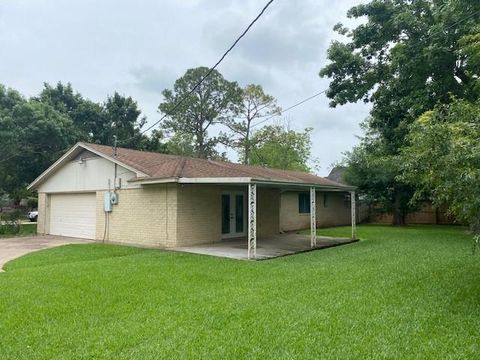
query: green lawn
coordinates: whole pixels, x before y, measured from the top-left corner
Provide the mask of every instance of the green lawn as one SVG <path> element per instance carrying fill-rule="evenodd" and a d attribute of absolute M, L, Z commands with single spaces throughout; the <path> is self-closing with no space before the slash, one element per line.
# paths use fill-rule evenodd
<path fill-rule="evenodd" d="M 362 241 L 353 244 L 266 261 L 252 262 L 107 245 L 71 245 L 30 254 L 7 264 L 5 273 L 0 273 L 0 359 L 74 359 L 241 358 L 337 358 L 341 359 L 354 358 L 430 358 L 479 359 L 480 353 L 480 257 L 471 255 L 471 237 L 460 227 L 423 226 L 402 228 L 379 226 L 362 226 L 357 230 Z M 350 228 L 320 229 L 319 234 L 347 236 Z"/>
<path fill-rule="evenodd" d="M 15 234 L 5 233 L 7 234 L 1 234 L 0 232 L 0 238 L 10 237 L 15 236 L 26 236 L 31 235 L 36 233 L 37 225 L 36 223 L 31 223 L 33 224 L 21 224 L 19 233 Z"/>

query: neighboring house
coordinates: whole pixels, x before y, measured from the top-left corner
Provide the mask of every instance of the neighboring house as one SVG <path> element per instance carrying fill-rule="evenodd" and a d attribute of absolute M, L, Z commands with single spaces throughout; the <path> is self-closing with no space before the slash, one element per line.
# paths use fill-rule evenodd
<path fill-rule="evenodd" d="M 344 181 L 344 176 L 346 169 L 346 167 L 338 165 L 334 167 L 333 167 L 327 177 L 327 179 L 329 179 L 338 183 L 342 184 L 346 184 L 345 179 Z"/>
<path fill-rule="evenodd" d="M 158 247 L 174 247 L 215 242 L 231 237 L 247 237 L 249 248 L 256 246 L 256 238 L 268 237 L 286 230 L 312 227 L 312 240 L 316 225 L 348 224 L 350 219 L 350 195 L 354 188 L 309 174 L 186 157 L 118 148 L 115 153 L 112 147 L 85 143 L 78 143 L 35 180 L 28 188 L 38 191 L 38 232 L 41 233 Z M 113 192 L 116 198 L 110 206 Z M 312 202 L 309 196 L 316 193 Z"/>

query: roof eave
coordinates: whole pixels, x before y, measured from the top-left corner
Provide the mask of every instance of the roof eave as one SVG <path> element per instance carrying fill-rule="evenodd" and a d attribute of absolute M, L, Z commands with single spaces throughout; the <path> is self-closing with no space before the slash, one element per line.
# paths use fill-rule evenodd
<path fill-rule="evenodd" d="M 335 191 L 355 191 L 356 187 L 351 186 L 339 185 L 334 185 L 314 183 L 302 182 L 290 181 L 276 180 L 256 179 L 252 179 L 253 184 L 254 183 L 268 185 L 277 185 L 284 186 L 289 187 L 287 186 L 304 187 L 313 187 L 317 189 Z"/>
<path fill-rule="evenodd" d="M 315 187 L 313 188 L 333 191 L 353 191 L 357 189 L 351 186 L 335 185 L 289 181 L 285 181 L 270 179 L 265 179 L 246 177 L 195 177 L 189 178 L 185 177 L 153 178 L 147 177 L 143 179 L 132 179 L 128 182 L 134 182 L 141 185 L 146 185 L 168 183 L 193 184 L 251 184 L 272 185 L 288 187 Z"/>

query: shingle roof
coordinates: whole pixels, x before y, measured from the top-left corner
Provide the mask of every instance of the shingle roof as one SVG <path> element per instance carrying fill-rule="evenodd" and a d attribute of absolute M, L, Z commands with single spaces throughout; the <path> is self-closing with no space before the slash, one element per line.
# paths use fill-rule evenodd
<path fill-rule="evenodd" d="M 346 186 L 325 178 L 302 172 L 276 169 L 225 162 L 201 159 L 183 156 L 165 154 L 134 150 L 125 148 L 117 148 L 117 153 L 116 160 L 141 172 L 148 175 L 146 178 L 158 179 L 163 178 L 223 178 L 248 177 L 256 180 L 267 181 L 272 181 L 289 182 L 301 184 L 315 184 L 325 186 L 338 187 L 342 188 Z M 88 147 L 108 157 L 113 158 L 113 150 L 111 146 L 107 146 L 95 144 L 83 143 Z"/>

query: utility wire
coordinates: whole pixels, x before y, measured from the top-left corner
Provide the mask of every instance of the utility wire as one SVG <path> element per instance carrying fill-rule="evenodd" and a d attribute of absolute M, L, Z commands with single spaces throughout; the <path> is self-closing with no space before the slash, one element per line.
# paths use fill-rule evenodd
<path fill-rule="evenodd" d="M 150 130 L 160 123 L 163 119 L 174 112 L 180 105 L 184 103 L 187 98 L 191 95 L 218 66 L 230 52 L 237 44 L 247 33 L 250 29 L 264 13 L 274 0 L 269 0 L 259 13 L 241 34 L 227 50 L 216 63 L 213 67 L 210 68 L 206 75 L 204 75 L 198 83 L 178 102 L 174 106 L 169 112 L 164 114 L 160 119 L 147 128 L 141 131 L 139 134 L 140 135 Z M 135 138 L 135 136 L 117 142 L 120 143 L 124 143 Z"/>
<path fill-rule="evenodd" d="M 251 128 L 252 128 L 265 122 L 275 117 L 281 116 L 286 112 L 311 100 L 319 96 L 327 91 L 329 89 L 325 89 L 313 95 L 306 98 L 295 104 L 290 106 L 283 110 L 278 114 L 278 113 L 272 115 L 252 125 Z"/>
<path fill-rule="evenodd" d="M 286 112 L 313 99 L 322 94 L 326 92 L 330 88 L 327 88 L 315 94 L 310 96 L 291 106 L 280 112 L 281 113 L 274 114 L 251 126 L 252 128 L 265 122 L 273 118 L 281 116 Z M 429 39 L 434 36 L 439 34 L 443 31 L 448 30 L 473 17 L 478 14 L 480 14 L 480 10 L 479 10 L 472 13 L 468 16 L 455 22 L 451 25 L 447 27 L 442 29 L 441 31 L 435 32 L 424 38 L 418 41 L 422 42 Z"/>

